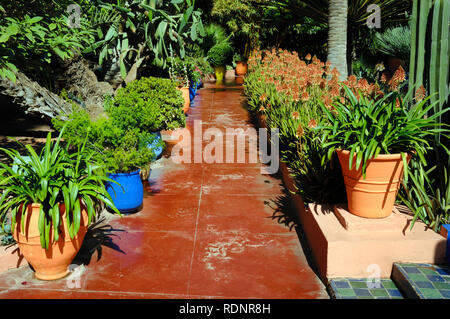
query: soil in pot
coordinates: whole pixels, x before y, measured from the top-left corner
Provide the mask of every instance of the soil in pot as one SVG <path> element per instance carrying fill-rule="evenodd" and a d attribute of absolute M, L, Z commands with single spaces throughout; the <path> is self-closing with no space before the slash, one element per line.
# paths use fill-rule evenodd
<path fill-rule="evenodd" d="M 48 250 L 41 247 L 40 236 L 38 222 L 39 218 L 40 204 L 32 204 L 27 206 L 27 212 L 25 216 L 24 229 L 21 228 L 21 223 L 20 218 L 18 218 L 14 234 L 14 238 L 17 242 L 20 250 L 35 272 L 35 277 L 42 280 L 55 280 L 65 277 L 69 272 L 69 266 L 81 247 L 87 231 L 87 224 L 88 218 L 86 210 L 82 205 L 82 218 L 80 222 L 80 228 L 78 234 L 71 240 L 68 230 L 65 215 L 65 205 L 61 204 L 59 208 L 61 217 L 60 236 L 58 241 L 49 245 Z M 53 239 L 53 227 L 50 236 L 50 244 Z"/>
<path fill-rule="evenodd" d="M 347 193 L 348 205 L 349 212 L 360 217 L 371 218 L 384 218 L 389 216 L 392 212 L 398 192 L 404 173 L 404 169 L 401 154 L 381 155 L 374 159 L 369 160 L 367 164 L 366 179 L 363 178 L 361 167 L 359 170 L 355 170 L 356 155 L 353 161 L 353 165 L 352 170 L 349 170 L 349 164 L 350 152 L 345 150 L 341 150 L 337 152 L 341 166 Z M 408 155 L 408 162 L 412 156 Z"/>

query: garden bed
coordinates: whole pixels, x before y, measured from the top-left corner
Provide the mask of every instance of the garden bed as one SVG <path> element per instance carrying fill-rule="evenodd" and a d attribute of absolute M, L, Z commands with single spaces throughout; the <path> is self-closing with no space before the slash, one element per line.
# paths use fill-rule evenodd
<path fill-rule="evenodd" d="M 280 160 L 280 172 L 283 182 L 289 193 L 298 217 L 318 267 L 320 275 L 324 281 L 331 278 L 347 277 L 352 278 L 363 278 L 373 275 L 373 268 L 367 269 L 371 265 L 378 265 L 381 278 L 390 278 L 394 262 L 402 261 L 440 264 L 445 261 L 446 247 L 446 239 L 418 221 L 412 231 L 408 230 L 412 216 L 401 212 L 396 208 L 390 217 L 378 220 L 361 218 L 353 215 L 340 208 L 336 215 L 334 207 L 316 204 L 305 205 L 300 195 L 296 194 L 295 180 L 290 175 L 288 166 Z M 257 123 L 260 127 L 267 128 L 260 114 L 256 112 Z"/>

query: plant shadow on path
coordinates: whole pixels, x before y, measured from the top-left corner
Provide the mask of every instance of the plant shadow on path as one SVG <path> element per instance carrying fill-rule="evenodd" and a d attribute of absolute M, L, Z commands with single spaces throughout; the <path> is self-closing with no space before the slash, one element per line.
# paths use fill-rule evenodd
<path fill-rule="evenodd" d="M 320 275 L 318 267 L 311 249 L 306 236 L 304 232 L 301 224 L 299 220 L 298 214 L 293 203 L 290 195 L 285 188 L 283 191 L 284 194 L 276 197 L 276 198 L 269 201 L 265 201 L 265 204 L 274 210 L 272 216 L 268 217 L 277 222 L 287 227 L 291 231 L 295 229 L 304 254 L 306 258 L 308 264 L 318 278 L 323 282 L 323 280 Z"/>
<path fill-rule="evenodd" d="M 114 229 L 112 226 L 105 223 L 105 217 L 103 217 L 90 225 L 86 234 L 82 245 L 78 253 L 71 264 L 83 265 L 82 264 L 86 266 L 90 264 L 93 255 L 97 251 L 97 262 L 101 259 L 102 255 L 103 247 L 107 247 L 120 252 L 123 254 L 127 254 L 113 241 L 114 236 L 120 239 L 119 235 L 113 232 L 125 232 L 125 230 L 118 229 Z"/>

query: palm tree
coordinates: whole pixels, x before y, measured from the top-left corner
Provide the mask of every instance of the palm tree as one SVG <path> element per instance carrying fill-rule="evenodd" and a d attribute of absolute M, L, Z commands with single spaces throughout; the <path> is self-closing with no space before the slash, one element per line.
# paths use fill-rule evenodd
<path fill-rule="evenodd" d="M 367 20 L 373 13 L 367 10 L 369 4 L 375 4 L 379 6 L 381 10 L 381 19 L 383 28 L 408 21 L 408 12 L 410 12 L 412 7 L 412 0 L 349 0 L 344 2 L 348 3 L 348 11 L 346 19 L 347 23 L 347 65 L 351 69 L 352 58 L 355 48 L 355 39 L 368 30 L 367 24 Z M 337 24 L 336 18 L 330 19 L 332 5 L 343 2 L 338 0 L 271 0 L 265 5 L 269 8 L 279 10 L 281 16 L 285 15 L 289 12 L 290 23 L 295 25 L 301 22 L 304 17 L 309 17 L 326 27 L 331 20 Z"/>
<path fill-rule="evenodd" d="M 328 60 L 331 64 L 332 68 L 335 68 L 339 71 L 341 80 L 346 79 L 348 74 L 347 59 L 347 20 L 348 0 L 330 0 L 329 5 L 328 24 L 329 28 L 328 35 Z"/>

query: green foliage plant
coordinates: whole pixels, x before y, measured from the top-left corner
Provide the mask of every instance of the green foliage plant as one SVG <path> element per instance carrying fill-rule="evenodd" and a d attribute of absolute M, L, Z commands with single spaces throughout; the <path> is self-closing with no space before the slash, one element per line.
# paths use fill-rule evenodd
<path fill-rule="evenodd" d="M 406 153 L 415 154 L 426 165 L 425 155 L 430 146 L 430 142 L 436 134 L 447 131 L 443 126 L 435 121 L 443 112 L 427 117 L 427 112 L 435 106 L 427 104 L 429 98 L 414 103 L 409 107 L 406 101 L 411 101 L 411 89 L 404 99 L 398 92 L 391 92 L 383 97 L 375 96 L 368 96 L 360 92 L 356 94 L 345 85 L 345 101 L 336 101 L 330 109 L 322 103 L 321 104 L 323 110 L 326 115 L 326 119 L 329 124 L 322 125 L 317 128 L 323 132 L 322 141 L 328 150 L 327 155 L 330 159 L 336 150 L 341 149 L 350 151 L 349 168 L 351 168 L 356 154 L 356 170 L 362 168 L 362 173 L 365 178 L 368 159 L 376 158 L 379 154 L 402 154 L 405 170 L 405 179 L 407 179 L 407 162 Z"/>
<path fill-rule="evenodd" d="M 99 1 L 93 1 L 91 5 L 95 7 L 94 12 L 99 11 L 101 13 L 92 15 L 96 18 L 98 41 L 84 51 L 85 53 L 95 52 L 99 58 L 99 64 L 112 57 L 118 57 L 121 73 L 124 79 L 132 64 L 139 68 L 146 58 L 150 58 L 152 63 L 161 68 L 166 68 L 168 58 L 174 54 L 184 59 L 186 51 L 185 46 L 191 42 L 198 42 L 204 34 L 204 30 L 201 17 L 201 12 L 194 7 L 194 1 L 188 0 L 158 1 L 137 0 L 133 1 L 117 1 L 116 3 Z"/>
<path fill-rule="evenodd" d="M 9 158 L 15 162 L 15 169 L 3 163 L 0 163 L 0 189 L 2 193 L 0 200 L 0 219 L 4 227 L 7 213 L 11 212 L 11 229 L 15 228 L 16 222 L 20 219 L 23 228 L 28 205 L 34 203 L 40 204 L 39 221 L 39 227 L 41 246 L 46 249 L 51 245 L 50 235 L 53 228 L 53 242 L 59 241 L 59 229 L 62 219 L 59 209 L 60 204 L 65 204 L 65 217 L 67 222 L 70 238 L 74 238 L 79 231 L 82 211 L 85 206 L 88 216 L 88 224 L 95 220 L 101 208 L 107 205 L 119 214 L 104 186 L 104 182 L 109 180 L 103 173 L 103 168 L 93 161 L 93 153 L 87 150 L 84 143 L 74 152 L 70 152 L 70 143 L 65 148 L 60 144 L 64 128 L 55 142 L 51 140 L 51 133 L 48 134 L 45 146 L 39 155 L 30 145 L 24 146 L 29 161 L 15 149 L 1 149 Z"/>
<path fill-rule="evenodd" d="M 232 63 L 233 59 L 233 49 L 229 43 L 227 42 L 222 42 L 213 46 L 207 53 L 208 61 L 213 67 L 218 66 L 224 66 L 229 65 Z"/>
<path fill-rule="evenodd" d="M 170 130 L 185 126 L 185 116 L 182 110 L 183 104 L 183 100 L 181 92 L 177 88 L 177 83 L 169 79 L 158 78 L 154 77 L 143 77 L 138 80 L 132 81 L 124 88 L 120 88 L 115 96 L 111 106 L 107 110 L 108 115 L 114 125 L 124 130 L 131 128 L 137 128 L 141 131 L 145 131 L 154 132 L 164 130 Z"/>
<path fill-rule="evenodd" d="M 70 28 L 67 24 L 67 18 L 64 16 L 53 17 L 31 16 L 28 13 L 20 17 L 14 17 L 8 16 L 6 11 L 0 10 L 0 77 L 9 79 L 15 82 L 15 73 L 20 70 L 37 80 L 41 80 L 41 77 L 48 77 L 51 70 L 50 64 L 57 58 L 65 60 L 71 58 L 93 43 L 94 39 L 93 31 L 85 19 L 80 19 L 80 28 Z"/>
<path fill-rule="evenodd" d="M 411 49 L 411 45 L 410 41 L 411 37 L 411 31 L 409 26 L 400 26 L 396 27 L 390 28 L 381 33 L 375 33 L 376 45 L 378 51 L 390 56 L 396 57 L 409 64 L 410 55 Z"/>
<path fill-rule="evenodd" d="M 138 128 L 129 127 L 125 129 L 117 126 L 110 118 L 103 116 L 93 120 L 86 110 L 80 109 L 72 113 L 67 122 L 59 119 L 54 119 L 53 124 L 56 129 L 61 131 L 65 127 L 63 138 L 67 141 L 76 146 L 86 143 L 86 149 L 94 153 L 93 158 L 104 167 L 105 172 L 110 173 L 125 173 L 134 171 L 142 167 L 146 167 L 154 158 L 154 154 L 151 148 L 146 147 L 142 142 L 144 140 L 150 143 L 152 142 L 152 138 L 149 133 L 140 131 Z M 85 142 L 84 140 L 87 132 L 89 135 Z"/>

